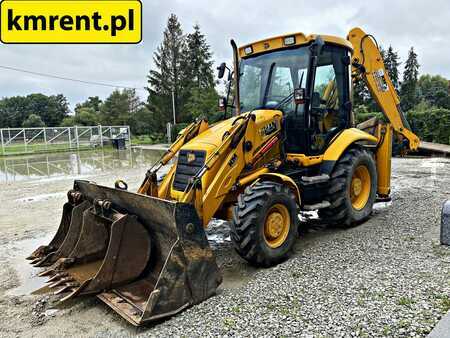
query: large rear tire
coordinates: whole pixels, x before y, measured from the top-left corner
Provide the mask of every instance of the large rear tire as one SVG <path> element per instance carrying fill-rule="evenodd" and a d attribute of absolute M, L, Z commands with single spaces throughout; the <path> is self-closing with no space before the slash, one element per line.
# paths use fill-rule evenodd
<path fill-rule="evenodd" d="M 244 192 L 238 197 L 238 202 L 233 211 L 233 219 L 231 223 L 231 238 L 239 255 L 253 265 L 267 267 L 275 265 L 279 263 L 287 257 L 293 246 L 298 232 L 298 208 L 295 196 L 291 190 L 285 185 L 273 182 L 266 181 L 260 182 L 246 188 Z"/>
<path fill-rule="evenodd" d="M 321 219 L 327 223 L 338 225 L 345 227 L 350 227 L 365 220 L 371 215 L 376 197 L 377 183 L 377 177 L 376 166 L 372 155 L 366 150 L 359 148 L 351 148 L 340 158 L 331 175 L 330 186 L 328 192 L 328 200 L 331 206 L 318 211 Z"/>

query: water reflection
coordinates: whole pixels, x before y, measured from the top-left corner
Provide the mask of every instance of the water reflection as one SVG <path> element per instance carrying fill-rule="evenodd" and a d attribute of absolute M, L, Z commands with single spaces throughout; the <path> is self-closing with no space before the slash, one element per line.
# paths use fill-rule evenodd
<path fill-rule="evenodd" d="M 17 157 L 6 157 L 0 158 L 0 182 L 3 183 L 28 180 L 35 180 L 45 178 L 49 178 L 89 174 L 97 172 L 112 171 L 119 169 L 145 167 L 149 167 L 161 156 L 162 152 L 157 150 L 131 149 L 118 151 L 101 149 L 89 151 L 57 153 L 49 154 L 32 155 Z"/>

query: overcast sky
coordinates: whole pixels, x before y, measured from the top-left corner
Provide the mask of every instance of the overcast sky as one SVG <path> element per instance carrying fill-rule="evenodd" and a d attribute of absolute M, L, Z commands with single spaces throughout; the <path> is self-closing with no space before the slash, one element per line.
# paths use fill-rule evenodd
<path fill-rule="evenodd" d="M 146 75 L 152 64 L 152 53 L 162 40 L 162 33 L 170 13 L 175 13 L 180 19 L 184 32 L 189 32 L 195 23 L 199 24 L 212 49 L 216 63 L 231 60 L 230 38 L 234 37 L 239 45 L 272 36 L 291 32 L 320 33 L 345 37 L 351 28 L 359 26 L 376 37 L 379 43 L 386 47 L 391 44 L 399 53 L 403 62 L 406 58 L 408 49 L 413 45 L 418 53 L 421 73 L 440 74 L 450 79 L 450 42 L 447 37 L 450 26 L 450 0 L 419 1 L 403 0 L 356 1 L 304 0 L 271 1 L 251 0 L 242 1 L 206 0 L 177 1 L 143 0 L 143 41 L 137 45 L 0 45 L 0 65 L 20 68 L 85 80 L 142 88 L 146 85 Z M 68 98 L 72 109 L 76 103 L 96 95 L 105 98 L 114 89 L 97 86 L 81 84 L 36 76 L 0 69 L 0 97 L 42 92 L 48 95 L 62 93 Z M 141 98 L 146 98 L 145 91 L 140 91 Z"/>

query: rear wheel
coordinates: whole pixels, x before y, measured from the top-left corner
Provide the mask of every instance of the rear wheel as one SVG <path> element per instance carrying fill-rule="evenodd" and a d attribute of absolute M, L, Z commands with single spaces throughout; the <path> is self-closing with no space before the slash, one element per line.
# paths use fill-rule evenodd
<path fill-rule="evenodd" d="M 285 259 L 291 250 L 295 241 L 298 229 L 298 209 L 295 196 L 289 188 L 284 185 L 273 182 L 259 182 L 252 186 L 247 187 L 244 192 L 238 197 L 238 202 L 233 211 L 233 219 L 231 223 L 231 236 L 237 252 L 250 263 L 257 266 L 262 266 L 266 267 L 274 265 Z"/>
<path fill-rule="evenodd" d="M 343 155 L 336 165 L 331 175 L 330 186 L 328 193 L 328 200 L 331 204 L 330 207 L 319 210 L 319 215 L 325 222 L 344 226 L 348 227 L 363 221 L 369 217 L 372 212 L 374 202 L 376 197 L 377 181 L 377 176 L 375 163 L 371 154 L 365 150 L 358 148 L 352 148 Z"/>

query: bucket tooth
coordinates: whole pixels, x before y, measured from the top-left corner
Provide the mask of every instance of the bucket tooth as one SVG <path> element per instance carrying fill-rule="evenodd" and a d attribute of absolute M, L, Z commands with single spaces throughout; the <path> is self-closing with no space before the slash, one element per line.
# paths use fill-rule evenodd
<path fill-rule="evenodd" d="M 42 258 L 36 258 L 35 260 L 31 261 L 31 264 L 35 267 L 40 267 L 44 266 L 48 256 L 52 254 L 50 254 Z"/>
<path fill-rule="evenodd" d="M 46 283 L 50 283 L 60 279 L 61 278 L 69 276 L 67 272 L 59 272 L 61 273 L 57 273 L 52 277 L 46 281 Z"/>
<path fill-rule="evenodd" d="M 64 302 L 75 297 L 77 294 L 78 296 L 78 288 L 71 288 L 70 293 L 59 300 L 60 303 Z"/>
<path fill-rule="evenodd" d="M 42 259 L 41 257 L 34 257 L 36 258 L 32 258 L 30 264 L 32 264 L 32 265 L 37 267 L 37 265 L 36 264 L 40 262 Z"/>
<path fill-rule="evenodd" d="M 62 278 L 59 280 L 53 283 L 48 286 L 50 288 L 54 288 L 62 284 L 63 284 L 74 281 L 74 279 L 70 277 L 65 277 L 67 278 Z"/>
<path fill-rule="evenodd" d="M 39 278 L 40 277 L 49 276 L 54 276 L 62 273 L 67 275 L 67 271 L 66 271 L 69 267 L 75 263 L 75 260 L 72 258 L 60 258 L 57 262 L 47 269 L 38 273 Z"/>
<path fill-rule="evenodd" d="M 74 292 L 79 284 L 77 283 L 68 283 L 65 285 L 60 289 L 54 292 L 54 295 L 57 295 L 64 292 Z M 67 298 L 68 299 L 71 297 Z"/>
<path fill-rule="evenodd" d="M 50 276 L 48 275 L 53 275 L 57 272 L 53 269 L 52 268 L 42 271 L 39 273 L 38 274 L 39 277 Z"/>
<path fill-rule="evenodd" d="M 68 200 L 64 205 L 61 219 L 60 224 L 55 235 L 52 239 L 48 245 L 44 245 L 39 247 L 32 253 L 26 259 L 33 260 L 39 258 L 41 259 L 47 256 L 51 253 L 57 251 L 64 241 L 69 230 L 71 221 L 73 208 L 77 205 L 82 201 L 82 196 L 79 192 L 74 190 L 70 190 L 67 194 Z"/>
<path fill-rule="evenodd" d="M 30 258 L 32 264 L 37 267 L 45 266 L 49 266 L 55 263 L 60 258 L 69 256 L 76 244 L 81 231 L 82 212 L 90 207 L 90 203 L 87 201 L 77 200 L 77 202 L 67 202 L 64 206 L 62 220 L 55 236 L 52 240 L 49 245 L 40 247 L 31 254 L 28 258 Z M 68 194 L 73 193 L 73 190 Z"/>

